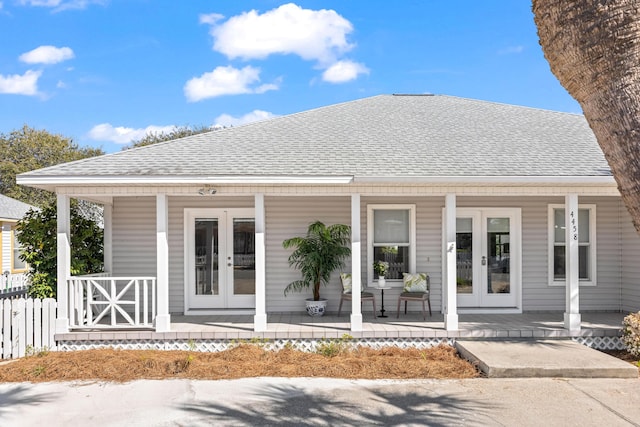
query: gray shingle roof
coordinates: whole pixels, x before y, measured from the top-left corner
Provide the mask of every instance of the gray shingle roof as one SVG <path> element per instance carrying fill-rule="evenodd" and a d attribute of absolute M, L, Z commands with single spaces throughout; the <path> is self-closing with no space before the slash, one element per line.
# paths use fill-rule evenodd
<path fill-rule="evenodd" d="M 96 177 L 124 176 L 201 177 L 230 176 L 339 176 L 400 178 L 425 177 L 490 177 L 497 176 L 540 177 L 569 176 L 573 177 L 610 176 L 610 170 L 584 116 L 440 95 L 380 95 L 329 106 L 233 128 L 215 131 L 135 149 L 65 164 L 26 173 L 23 177 Z"/>
<path fill-rule="evenodd" d="M 4 195 L 0 195 L 0 218 L 7 219 L 12 219 L 19 220 L 25 215 L 27 211 L 34 207 L 30 205 Z"/>

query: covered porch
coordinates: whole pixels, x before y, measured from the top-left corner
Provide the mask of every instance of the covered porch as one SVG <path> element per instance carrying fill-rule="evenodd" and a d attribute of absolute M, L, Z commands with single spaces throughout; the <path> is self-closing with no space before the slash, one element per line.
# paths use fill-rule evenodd
<path fill-rule="evenodd" d="M 497 330 L 515 331 L 514 336 L 530 336 L 531 327 L 510 329 L 492 327 L 468 328 L 467 324 L 459 325 L 461 313 L 458 306 L 458 269 L 456 232 L 458 203 L 457 194 L 447 187 L 441 189 L 435 197 L 431 188 L 429 196 L 442 202 L 441 285 L 441 314 L 436 314 L 439 304 L 435 304 L 434 319 L 416 327 L 414 321 L 407 325 L 390 322 L 368 321 L 365 312 L 363 317 L 359 292 L 354 292 L 349 314 L 346 306 L 346 316 L 335 323 L 331 317 L 318 320 L 303 319 L 281 322 L 267 302 L 266 252 L 265 233 L 266 214 L 264 193 L 255 193 L 255 189 L 232 189 L 231 194 L 242 194 L 251 197 L 255 219 L 255 306 L 243 311 L 254 315 L 233 317 L 228 320 L 232 326 L 208 329 L 206 321 L 200 322 L 201 316 L 194 317 L 177 315 L 169 311 L 170 263 L 170 250 L 168 226 L 170 192 L 148 192 L 155 200 L 155 276 L 112 276 L 108 273 L 92 277 L 70 277 L 69 211 L 70 195 L 58 194 L 58 302 L 57 332 L 61 335 L 99 328 L 107 333 L 121 329 L 138 329 L 144 334 L 151 327 L 157 335 L 185 332 L 182 325 L 197 324 L 207 328 L 206 332 L 217 333 L 249 330 L 252 337 L 271 334 L 292 324 L 303 325 L 318 323 L 312 333 L 329 335 L 328 331 L 335 331 L 335 337 L 347 332 L 353 336 L 376 336 L 389 329 L 396 334 L 417 334 L 428 330 L 428 336 L 454 337 L 468 334 L 467 330 L 482 330 L 481 336 L 499 336 Z M 577 224 L 571 229 L 567 226 L 566 264 L 568 273 L 565 284 L 565 311 L 560 323 L 544 330 L 565 329 L 565 336 L 581 334 L 581 320 L 579 307 L 578 246 L 573 237 L 578 233 Z M 349 201 L 352 233 L 352 254 L 351 271 L 354 284 L 364 283 L 366 274 L 363 270 L 365 248 L 361 240 L 363 223 L 362 211 L 367 202 L 361 202 L 361 194 L 373 194 L 376 190 L 370 186 L 364 186 L 356 192 L 339 195 Z M 102 198 L 105 208 L 105 270 L 112 271 L 114 250 L 112 231 L 113 207 L 110 197 Z M 518 285 L 513 293 L 516 300 L 509 313 L 522 313 L 521 266 L 521 251 L 512 249 L 511 263 Z M 567 223 L 571 222 L 578 208 L 578 193 L 564 194 Z M 528 194 L 525 188 L 511 189 L 508 194 Z M 98 290 L 99 301 L 87 298 Z M 102 313 L 111 319 L 110 323 L 101 322 Z M 212 316 L 214 326 L 221 322 L 219 316 Z M 514 242 L 519 241 L 521 236 L 513 235 Z M 430 271 L 438 273 L 438 266 Z M 275 190 L 274 195 L 283 196 Z"/>

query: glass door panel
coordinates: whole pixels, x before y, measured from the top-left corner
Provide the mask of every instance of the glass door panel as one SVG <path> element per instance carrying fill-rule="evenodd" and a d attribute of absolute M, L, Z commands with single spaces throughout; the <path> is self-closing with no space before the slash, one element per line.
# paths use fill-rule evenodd
<path fill-rule="evenodd" d="M 489 217 L 486 220 L 487 233 L 486 238 L 487 245 L 486 250 L 488 262 L 487 275 L 487 285 L 486 292 L 489 294 L 506 294 L 511 293 L 511 289 L 510 264 L 511 260 L 510 253 L 510 219 Z"/>
<path fill-rule="evenodd" d="M 256 275 L 255 268 L 255 218 L 233 218 L 233 295 L 255 295 L 255 279 Z"/>
<path fill-rule="evenodd" d="M 457 264 L 457 294 L 469 294 L 473 293 L 473 218 L 457 218 L 456 224 L 456 242 L 457 252 L 456 256 Z"/>
<path fill-rule="evenodd" d="M 219 295 L 220 290 L 219 283 L 218 254 L 219 232 L 218 219 L 209 219 L 197 218 L 195 221 L 195 283 L 195 295 Z"/>

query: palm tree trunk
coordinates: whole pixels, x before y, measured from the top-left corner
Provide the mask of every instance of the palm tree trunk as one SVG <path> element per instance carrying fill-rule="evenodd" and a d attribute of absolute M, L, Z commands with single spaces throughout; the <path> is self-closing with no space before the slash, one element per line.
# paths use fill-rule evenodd
<path fill-rule="evenodd" d="M 585 117 L 594 133 L 614 176 L 623 200 L 631 216 L 636 229 L 640 234 L 640 4 L 633 0 L 533 0 L 534 17 L 543 51 L 553 73 L 569 93 L 581 105 Z"/>

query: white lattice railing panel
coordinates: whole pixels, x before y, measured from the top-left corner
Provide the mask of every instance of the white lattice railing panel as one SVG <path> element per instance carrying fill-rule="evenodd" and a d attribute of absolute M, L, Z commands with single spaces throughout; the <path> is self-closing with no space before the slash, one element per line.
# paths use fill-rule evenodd
<path fill-rule="evenodd" d="M 591 337 L 576 337 L 572 338 L 572 340 L 586 346 L 599 350 L 624 350 L 625 347 L 620 337 L 614 336 L 610 336 L 600 337 L 595 336 Z"/>
<path fill-rule="evenodd" d="M 95 328 L 109 328 L 126 326 L 139 327 L 152 327 L 156 314 L 156 277 L 110 277 L 102 275 L 91 275 L 87 276 L 72 277 L 67 281 L 69 293 L 68 304 L 70 328 L 90 327 Z"/>

